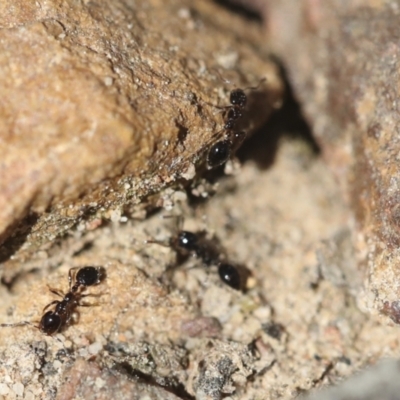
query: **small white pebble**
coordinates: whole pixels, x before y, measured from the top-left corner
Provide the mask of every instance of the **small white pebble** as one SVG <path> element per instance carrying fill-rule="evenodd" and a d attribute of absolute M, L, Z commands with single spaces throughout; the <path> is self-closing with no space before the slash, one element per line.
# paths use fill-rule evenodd
<path fill-rule="evenodd" d="M 116 210 L 112 210 L 111 213 L 110 218 L 112 222 L 118 222 L 120 220 L 121 216 L 121 210 L 117 209 Z"/>
<path fill-rule="evenodd" d="M 175 202 L 179 202 L 177 201 L 183 202 L 187 200 L 187 194 L 185 192 L 177 190 L 173 195 L 173 198 Z"/>
<path fill-rule="evenodd" d="M 254 312 L 254 315 L 257 319 L 262 320 L 266 320 L 270 318 L 271 316 L 271 310 L 269 307 L 265 306 L 266 307 L 261 307 L 257 308 Z"/>
<path fill-rule="evenodd" d="M 35 400 L 35 396 L 33 392 L 29 391 L 25 394 L 24 400 Z"/>
<path fill-rule="evenodd" d="M 55 360 L 53 363 L 53 367 L 57 370 L 61 368 L 62 367 L 62 363 L 58 360 Z"/>
<path fill-rule="evenodd" d="M 89 353 L 94 355 L 99 353 L 102 349 L 103 346 L 102 345 L 100 342 L 93 342 L 88 348 Z"/>
<path fill-rule="evenodd" d="M 6 384 L 2 383 L 0 385 L 0 395 L 7 395 L 9 392 L 10 391 L 8 386 Z"/>
<path fill-rule="evenodd" d="M 87 350 L 88 349 L 82 348 L 78 350 L 78 352 L 81 357 L 87 357 L 89 354 Z"/>
<path fill-rule="evenodd" d="M 234 51 L 223 54 L 219 54 L 221 55 L 217 56 L 216 60 L 218 64 L 226 69 L 234 68 L 237 63 L 239 56 L 237 52 Z"/>
<path fill-rule="evenodd" d="M 187 8 L 180 8 L 178 11 L 178 16 L 183 19 L 189 19 L 191 17 L 191 13 L 189 9 Z"/>
<path fill-rule="evenodd" d="M 111 77 L 106 77 L 105 76 L 104 81 L 105 86 L 109 87 L 112 86 L 113 82 L 113 78 Z"/>
<path fill-rule="evenodd" d="M 193 179 L 196 174 L 196 170 L 194 165 L 192 164 L 190 164 L 188 168 L 184 171 L 181 174 L 181 175 L 184 179 L 189 180 Z"/>
<path fill-rule="evenodd" d="M 12 386 L 12 389 L 16 395 L 22 397 L 24 392 L 24 385 L 20 382 L 16 383 Z"/>
<path fill-rule="evenodd" d="M 106 382 L 102 379 L 99 377 L 97 377 L 95 381 L 95 385 L 100 389 L 103 387 L 104 387 L 104 386 Z"/>

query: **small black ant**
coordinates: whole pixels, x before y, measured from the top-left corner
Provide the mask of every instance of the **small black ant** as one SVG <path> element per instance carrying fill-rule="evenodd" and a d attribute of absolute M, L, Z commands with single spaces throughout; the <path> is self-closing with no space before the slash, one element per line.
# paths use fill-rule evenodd
<path fill-rule="evenodd" d="M 166 245 L 173 248 L 179 255 L 183 256 L 192 255 L 197 257 L 202 260 L 203 264 L 207 267 L 214 265 L 218 267 L 218 273 L 221 281 L 234 289 L 239 290 L 243 288 L 242 276 L 237 267 L 221 259 L 221 253 L 215 244 L 209 239 L 205 238 L 204 232 L 197 233 L 184 230 L 180 230 L 175 236 L 171 237 L 167 243 L 153 240 L 148 240 L 147 243 L 154 243 L 162 245 Z"/>
<path fill-rule="evenodd" d="M 265 79 L 263 78 L 256 87 L 251 87 L 244 89 L 239 88 L 235 89 L 230 92 L 230 105 L 223 107 L 215 106 L 218 108 L 226 110 L 224 125 L 222 131 L 225 131 L 225 138 L 215 143 L 209 150 L 207 157 L 207 165 L 208 169 L 216 168 L 226 162 L 243 142 L 246 137 L 246 132 L 243 131 L 239 132 L 233 131 L 237 122 L 242 116 L 248 100 L 245 90 L 256 90 Z"/>
<path fill-rule="evenodd" d="M 70 269 L 68 277 L 69 281 L 69 290 L 65 295 L 61 292 L 55 289 L 49 288 L 51 292 L 63 298 L 61 301 L 55 300 L 48 304 L 43 310 L 43 314 L 38 326 L 34 325 L 27 321 L 14 324 L 0 324 L 0 327 L 9 327 L 27 325 L 31 325 L 38 329 L 47 335 L 51 336 L 60 331 L 64 326 L 69 324 L 72 316 L 78 306 L 89 306 L 89 304 L 84 304 L 80 303 L 80 299 L 90 295 L 81 293 L 88 287 L 99 284 L 105 278 L 105 271 L 103 267 L 86 266 L 81 268 L 77 267 Z M 79 268 L 74 278 L 72 273 Z M 55 306 L 53 310 L 45 311 L 52 306 Z"/>

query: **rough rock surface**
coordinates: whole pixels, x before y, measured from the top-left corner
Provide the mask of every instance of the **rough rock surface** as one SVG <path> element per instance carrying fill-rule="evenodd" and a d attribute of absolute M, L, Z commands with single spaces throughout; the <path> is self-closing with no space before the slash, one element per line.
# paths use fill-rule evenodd
<path fill-rule="evenodd" d="M 343 383 L 338 387 L 316 392 L 309 396 L 302 398 L 304 400 L 357 400 L 361 399 L 366 400 L 395 400 L 399 398 L 400 384 L 398 379 L 400 370 L 400 366 L 398 361 L 390 360 L 386 360 L 356 376 Z"/>
<path fill-rule="evenodd" d="M 397 1 L 344 1 L 338 0 L 293 2 L 289 0 L 263 2 L 267 33 L 274 50 L 284 62 L 297 95 L 318 141 L 322 148 L 324 157 L 330 164 L 338 178 L 357 217 L 359 236 L 356 241 L 360 258 L 359 263 L 366 279 L 366 289 L 364 295 L 359 297 L 359 304 L 371 311 L 382 311 L 396 322 L 400 321 L 398 307 L 399 248 L 400 238 L 399 222 L 400 174 L 398 163 L 399 147 L 398 129 L 399 123 L 399 69 L 400 51 L 398 47 L 400 7 Z"/>
<path fill-rule="evenodd" d="M 58 0 L 39 2 L 7 0 L 0 5 L 0 86 L 0 243 L 13 235 L 0 250 L 0 260 L 5 261 L 22 246 L 19 253 L 5 268 L 18 270 L 18 262 L 30 256 L 40 247 L 54 241 L 74 228 L 80 231 L 93 229 L 104 221 L 132 213 L 131 206 L 174 183 L 190 181 L 204 160 L 206 150 L 223 135 L 221 110 L 213 105 L 229 105 L 229 92 L 235 87 L 256 86 L 263 76 L 266 80 L 252 98 L 262 112 L 247 113 L 247 129 L 258 126 L 279 103 L 282 86 L 275 65 L 268 60 L 261 44 L 260 27 L 246 25 L 239 17 L 231 15 L 209 2 L 173 1 L 168 2 L 119 0 L 115 1 L 66 2 Z"/>

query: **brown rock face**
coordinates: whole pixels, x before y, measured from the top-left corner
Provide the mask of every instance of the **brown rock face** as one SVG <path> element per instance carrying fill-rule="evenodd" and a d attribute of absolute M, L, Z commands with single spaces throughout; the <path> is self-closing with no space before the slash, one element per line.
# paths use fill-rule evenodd
<path fill-rule="evenodd" d="M 0 4 L 0 99 L 0 240 L 4 241 L 13 234 L 1 250 L 0 258 L 4 261 L 23 244 L 25 250 L 52 241 L 72 228 L 91 229 L 100 224 L 102 219 L 128 212 L 129 207 L 167 186 L 193 178 L 208 148 L 223 136 L 222 115 L 213 104 L 229 105 L 229 91 L 236 87 L 255 86 L 263 76 L 268 79 L 260 90 L 264 112 L 248 118 L 248 128 L 259 125 L 279 100 L 281 85 L 276 69 L 263 54 L 253 49 L 259 48 L 256 37 L 257 27 L 248 27 L 240 19 L 216 12 L 212 3 L 141 1 L 127 1 L 65 2 L 54 0 L 44 3 L 7 1 Z M 233 25 L 241 40 L 227 33 Z"/>
<path fill-rule="evenodd" d="M 265 10 L 268 33 L 279 56 L 284 60 L 298 96 L 327 159 L 344 187 L 355 212 L 364 243 L 359 253 L 366 255 L 364 264 L 365 275 L 368 279 L 367 296 L 364 300 L 369 308 L 380 309 L 386 304 L 385 313 L 394 308 L 387 305 L 399 298 L 398 287 L 399 268 L 398 263 L 400 238 L 399 221 L 399 204 L 400 195 L 398 158 L 399 150 L 398 130 L 399 120 L 398 103 L 400 78 L 398 64 L 400 56 L 398 41 L 400 30 L 398 23 L 400 14 L 397 3 L 390 4 L 380 1 L 310 1 L 294 2 L 282 0 L 267 2 Z"/>

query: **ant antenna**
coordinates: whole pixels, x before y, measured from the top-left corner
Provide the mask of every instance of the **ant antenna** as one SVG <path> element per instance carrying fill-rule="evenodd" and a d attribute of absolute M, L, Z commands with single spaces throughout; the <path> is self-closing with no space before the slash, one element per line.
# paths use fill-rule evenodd
<path fill-rule="evenodd" d="M 21 321 L 23 322 L 13 323 L 9 323 L 11 324 L 4 323 L 0 324 L 0 326 L 1 328 L 6 327 L 13 327 L 11 328 L 18 327 L 26 326 L 28 325 L 32 327 L 41 331 L 42 330 L 40 326 L 38 325 L 36 325 L 28 321 Z M 53 339 L 58 340 L 56 341 L 60 342 L 66 353 L 67 355 L 69 352 L 68 348 L 66 348 L 63 342 L 58 338 L 54 336 L 53 335 Z"/>
<path fill-rule="evenodd" d="M 174 229 L 176 233 L 180 232 L 182 230 L 184 222 L 184 217 L 181 215 L 163 215 L 162 218 L 165 219 L 176 219 L 176 225 Z M 153 238 L 152 239 L 148 239 L 143 242 L 146 244 L 155 244 L 160 245 L 164 247 L 171 247 L 171 244 L 170 239 L 166 240 L 157 240 Z"/>
<path fill-rule="evenodd" d="M 0 326 L 1 327 L 17 327 L 29 325 L 33 327 L 33 328 L 40 329 L 39 326 L 35 325 L 32 323 L 28 321 L 21 321 L 23 322 L 13 323 L 8 323 L 10 324 L 5 323 L 1 323 Z"/>

